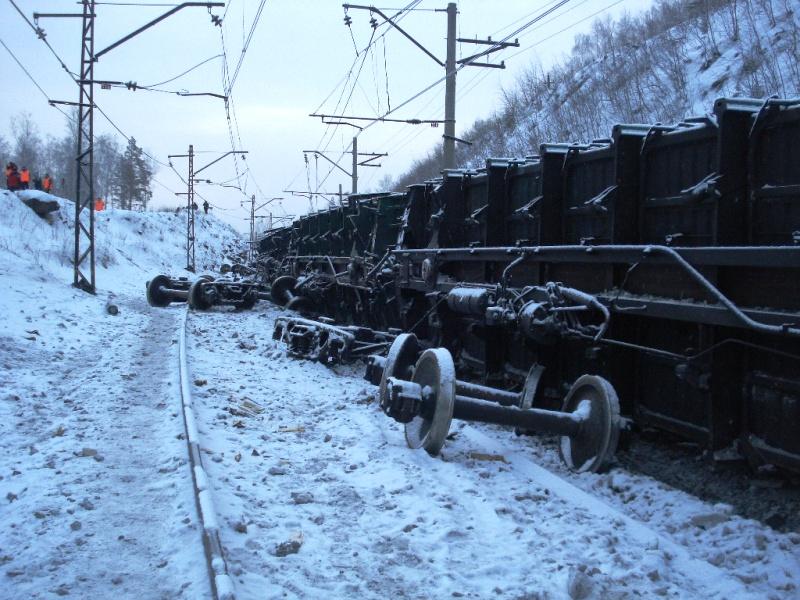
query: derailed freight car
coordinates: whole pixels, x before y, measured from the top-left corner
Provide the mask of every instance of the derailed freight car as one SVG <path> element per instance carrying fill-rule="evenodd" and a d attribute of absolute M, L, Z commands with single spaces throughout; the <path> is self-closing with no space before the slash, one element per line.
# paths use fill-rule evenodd
<path fill-rule="evenodd" d="M 666 429 L 715 451 L 735 446 L 748 458 L 800 472 L 800 286 L 800 100 L 721 99 L 715 105 L 713 118 L 690 119 L 676 125 L 617 125 L 610 139 L 584 144 L 543 144 L 538 155 L 520 159 L 488 159 L 484 169 L 445 171 L 440 179 L 409 187 L 405 194 L 391 194 L 393 211 L 375 210 L 382 198 L 356 198 L 357 213 L 363 207 L 361 238 L 367 229 L 373 241 L 339 258 L 343 268 L 318 244 L 316 267 L 298 255 L 292 264 L 313 281 L 326 278 L 341 311 L 323 296 L 310 294 L 309 310 L 358 324 L 398 328 L 415 334 L 426 346 L 444 346 L 453 357 L 459 377 L 504 390 L 526 389 L 527 407 L 560 408 L 573 383 L 587 373 L 606 379 L 618 391 L 622 412 L 636 423 Z M 378 229 L 395 234 L 393 242 L 375 243 Z M 359 297 L 360 304 L 341 305 L 348 293 Z M 346 271 L 358 267 L 359 279 Z"/>

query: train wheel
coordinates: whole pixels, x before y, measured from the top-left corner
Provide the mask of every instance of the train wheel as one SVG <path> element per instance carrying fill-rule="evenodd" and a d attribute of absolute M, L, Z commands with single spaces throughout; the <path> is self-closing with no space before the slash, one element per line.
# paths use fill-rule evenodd
<path fill-rule="evenodd" d="M 148 283 L 146 294 L 147 300 L 150 305 L 156 307 L 166 307 L 172 302 L 172 296 L 162 291 L 162 288 L 170 288 L 171 281 L 169 277 L 165 275 L 158 275 Z"/>
<path fill-rule="evenodd" d="M 188 303 L 190 307 L 195 310 L 206 310 L 211 307 L 211 303 L 206 296 L 205 289 L 205 284 L 210 283 L 201 277 L 192 283 L 189 289 L 188 296 Z"/>
<path fill-rule="evenodd" d="M 272 284 L 271 289 L 271 295 L 274 303 L 284 307 L 292 298 L 297 281 L 296 277 L 288 276 L 277 277 Z"/>
<path fill-rule="evenodd" d="M 416 364 L 412 381 L 422 388 L 430 388 L 432 396 L 435 400 L 432 412 L 425 411 L 405 425 L 405 436 L 408 446 L 415 449 L 422 447 L 432 456 L 438 455 L 449 432 L 454 410 L 456 381 L 455 368 L 451 354 L 443 348 L 425 350 Z"/>
<path fill-rule="evenodd" d="M 577 472 L 597 472 L 606 466 L 613 459 L 618 441 L 621 421 L 618 397 L 612 385 L 602 377 L 591 375 L 583 375 L 573 384 L 566 397 L 562 408 L 563 412 L 573 412 L 584 413 L 587 417 L 579 434 L 573 437 L 561 436 L 559 450 L 561 458 L 570 469 Z"/>

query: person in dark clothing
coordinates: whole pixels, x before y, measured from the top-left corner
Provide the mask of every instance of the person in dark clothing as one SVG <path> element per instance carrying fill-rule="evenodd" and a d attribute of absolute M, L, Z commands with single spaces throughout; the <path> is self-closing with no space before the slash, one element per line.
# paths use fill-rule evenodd
<path fill-rule="evenodd" d="M 209 208 L 209 204 L 207 200 L 203 202 L 203 209 L 205 214 L 208 214 Z"/>
<path fill-rule="evenodd" d="M 8 173 L 6 178 L 7 188 L 10 191 L 15 191 L 21 188 L 21 184 L 20 177 L 15 165 Z"/>
<path fill-rule="evenodd" d="M 40 177 L 36 176 L 33 179 L 33 185 L 35 190 L 42 190 L 42 181 Z"/>
<path fill-rule="evenodd" d="M 198 210 L 198 206 L 196 202 L 193 202 L 191 207 L 193 211 L 194 211 Z"/>

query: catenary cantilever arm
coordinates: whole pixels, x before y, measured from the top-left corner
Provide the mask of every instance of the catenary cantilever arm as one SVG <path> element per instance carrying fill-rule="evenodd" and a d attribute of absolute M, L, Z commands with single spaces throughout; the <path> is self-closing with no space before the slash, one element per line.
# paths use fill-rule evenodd
<path fill-rule="evenodd" d="M 158 23 L 168 17 L 184 8 L 191 7 L 205 7 L 209 8 L 216 7 L 223 7 L 226 5 L 222 2 L 184 2 L 151 21 L 102 50 L 96 53 L 93 58 L 96 60 L 106 53 Z"/>

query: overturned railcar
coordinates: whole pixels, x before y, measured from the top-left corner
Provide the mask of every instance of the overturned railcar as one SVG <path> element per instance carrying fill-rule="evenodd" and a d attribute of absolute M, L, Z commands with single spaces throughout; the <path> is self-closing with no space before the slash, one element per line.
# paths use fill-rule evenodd
<path fill-rule="evenodd" d="M 537 155 L 516 159 L 490 158 L 480 170 L 446 170 L 440 178 L 409 187 L 405 193 L 351 198 L 352 248 L 336 257 L 325 249 L 343 253 L 348 249 L 317 241 L 312 259 L 296 251 L 287 268 L 301 294 L 306 281 L 325 290 L 308 293 L 315 311 L 343 322 L 400 329 L 416 334 L 424 346 L 447 348 L 461 379 L 508 391 L 526 390 L 526 408 L 559 409 L 573 384 L 585 374 L 600 376 L 617 389 L 622 413 L 638 426 L 665 429 L 715 452 L 734 447 L 751 460 L 800 472 L 800 226 L 800 99 L 720 99 L 711 115 L 672 125 L 615 125 L 610 138 L 583 144 L 542 144 Z"/>

